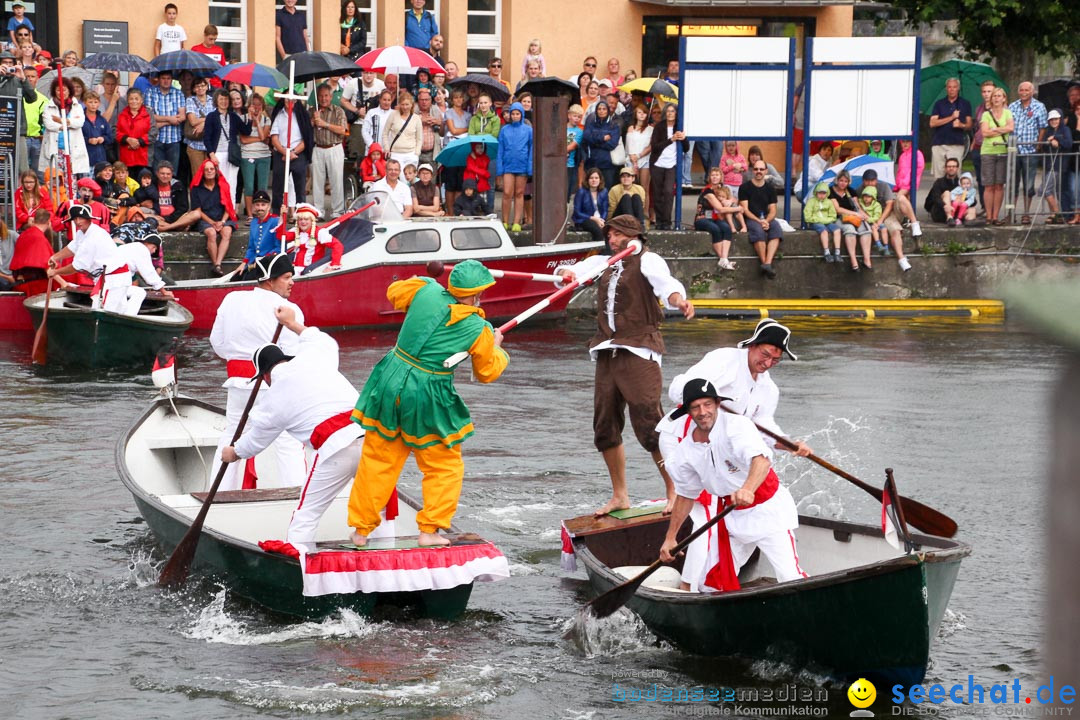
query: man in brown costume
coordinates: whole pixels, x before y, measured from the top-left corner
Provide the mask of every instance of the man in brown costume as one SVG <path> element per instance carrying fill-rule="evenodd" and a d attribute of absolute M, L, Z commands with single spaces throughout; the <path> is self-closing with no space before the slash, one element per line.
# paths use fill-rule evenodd
<path fill-rule="evenodd" d="M 663 314 L 657 302 L 658 297 L 667 309 L 679 309 L 688 320 L 694 316 L 694 307 L 685 297 L 685 287 L 672 276 L 665 261 L 659 255 L 643 249 L 606 269 L 597 281 L 598 331 L 590 342 L 590 354 L 595 363 L 594 418 L 594 444 L 603 455 L 614 490 L 611 499 L 594 513 L 598 516 L 630 507 L 625 474 L 626 462 L 621 433 L 625 425 L 624 412 L 628 406 L 631 424 L 639 443 L 653 456 L 665 484 L 667 503 L 666 512 L 670 512 L 675 497 L 673 485 L 664 468 L 655 427 L 662 416 L 660 400 L 663 386 L 661 366 L 664 344 L 659 328 Z M 641 224 L 631 215 L 620 215 L 609 220 L 604 229 L 612 252 L 617 253 L 627 247 L 631 240 L 645 241 Z M 597 255 L 557 271 L 571 283 L 577 275 L 589 275 L 609 260 L 609 256 Z"/>

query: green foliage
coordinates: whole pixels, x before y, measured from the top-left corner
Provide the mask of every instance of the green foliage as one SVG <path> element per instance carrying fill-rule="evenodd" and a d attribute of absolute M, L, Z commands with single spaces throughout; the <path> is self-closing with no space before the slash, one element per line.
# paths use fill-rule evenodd
<path fill-rule="evenodd" d="M 1037 1 L 1026 0 L 889 0 L 890 4 L 905 11 L 910 25 L 928 24 L 946 18 L 955 18 L 955 27 L 947 33 L 959 43 L 968 59 L 1000 58 L 1019 48 L 1056 57 L 1077 57 L 1080 53 L 1080 14 L 1075 3 L 1062 0 Z"/>

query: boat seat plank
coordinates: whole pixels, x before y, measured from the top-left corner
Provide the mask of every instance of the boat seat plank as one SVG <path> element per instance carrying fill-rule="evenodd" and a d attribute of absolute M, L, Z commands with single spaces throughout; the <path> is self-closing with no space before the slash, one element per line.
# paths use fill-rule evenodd
<path fill-rule="evenodd" d="M 168 435 L 170 436 L 150 437 L 145 438 L 146 447 L 152 450 L 171 449 L 193 448 L 191 439 L 187 435 L 182 436 Z M 216 447 L 220 439 L 220 435 L 205 435 L 194 437 L 200 448 Z"/>
<path fill-rule="evenodd" d="M 680 589 L 681 575 L 674 567 L 662 566 L 643 581 L 642 586 L 649 589 L 680 593 L 688 593 L 691 591 Z M 634 578 L 649 566 L 624 566 L 613 568 L 614 572 L 629 580 Z"/>
<path fill-rule="evenodd" d="M 398 536 L 378 538 L 370 538 L 368 544 L 362 547 L 358 547 L 346 540 L 332 541 L 321 541 L 317 543 L 317 550 L 323 552 L 361 552 L 373 550 L 394 550 L 417 549 L 421 547 L 417 542 L 417 537 L 413 536 Z M 459 533 L 457 534 L 447 534 L 443 536 L 451 540 L 451 545 L 447 547 L 486 544 L 487 540 L 474 533 Z"/>
<path fill-rule="evenodd" d="M 572 537 L 581 537 L 613 530 L 628 528 L 640 525 L 668 522 L 668 516 L 662 515 L 662 507 L 651 513 L 622 519 L 609 515 L 597 518 L 592 515 L 585 515 L 563 521 L 567 531 Z"/>
<path fill-rule="evenodd" d="M 217 492 L 214 499 L 214 504 L 247 503 L 254 502 L 300 500 L 301 486 L 221 491 Z M 205 502 L 208 492 L 197 492 L 190 495 L 200 502 Z"/>

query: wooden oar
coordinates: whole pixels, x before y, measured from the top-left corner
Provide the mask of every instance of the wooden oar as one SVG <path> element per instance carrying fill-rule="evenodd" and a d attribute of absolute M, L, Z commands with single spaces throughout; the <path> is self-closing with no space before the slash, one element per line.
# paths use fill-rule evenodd
<path fill-rule="evenodd" d="M 504 334 L 518 325 L 525 320 L 542 311 L 556 301 L 580 287 L 589 284 L 601 275 L 610 266 L 630 255 L 640 253 L 643 247 L 639 241 L 631 240 L 626 248 L 609 258 L 606 263 L 584 277 L 580 277 L 558 289 L 550 295 L 538 302 L 498 328 L 500 332 Z M 463 351 L 454 354 L 446 359 L 443 364 L 445 368 L 454 368 L 468 357 L 468 353 Z"/>
<path fill-rule="evenodd" d="M 635 593 L 644 581 L 664 564 L 659 558 L 632 579 L 608 591 L 589 602 L 586 606 L 586 611 L 591 613 L 598 618 L 603 618 L 609 616 L 625 604 Z M 673 548 L 671 552 L 673 556 L 683 551 L 694 541 L 736 508 L 735 504 L 730 504 Z"/>
<path fill-rule="evenodd" d="M 159 585 L 170 587 L 180 586 L 186 581 L 196 551 L 207 514 L 225 474 L 229 463 L 222 462 L 200 510 L 189 529 L 175 549 L 159 576 Z M 263 382 L 263 375 L 258 376 L 229 445 L 234 445 L 239 440 Z M 279 324 L 271 342 L 276 344 L 284 327 Z"/>
<path fill-rule="evenodd" d="M 39 365 L 47 365 L 47 332 L 46 328 L 49 309 L 51 302 L 51 296 L 53 277 L 49 276 L 47 285 L 45 305 L 41 323 L 35 335 L 32 350 L 32 363 Z"/>
<path fill-rule="evenodd" d="M 951 538 L 956 534 L 958 527 L 956 522 L 941 512 L 908 498 L 901 498 L 898 494 L 895 499 L 904 516 L 912 525 L 929 534 L 941 537 Z M 874 497 L 880 503 L 883 496 L 882 490 L 867 483 L 811 453 L 807 458 L 822 467 L 845 479 Z M 791 450 L 797 449 L 796 443 L 754 422 L 755 426 L 762 432 Z M 736 414 L 733 410 L 721 404 L 721 408 L 729 413 Z"/>

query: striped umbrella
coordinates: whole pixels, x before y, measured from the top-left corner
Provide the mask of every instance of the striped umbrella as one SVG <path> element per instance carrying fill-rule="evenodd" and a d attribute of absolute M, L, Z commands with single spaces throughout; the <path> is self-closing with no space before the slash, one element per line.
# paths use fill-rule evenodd
<path fill-rule="evenodd" d="M 438 60 L 425 51 L 414 48 L 398 45 L 371 50 L 358 58 L 355 64 L 366 70 L 370 70 L 380 73 L 415 74 L 416 70 L 421 67 L 428 68 L 431 74 L 446 74 Z"/>
<path fill-rule="evenodd" d="M 281 88 L 286 87 L 288 83 L 287 77 L 273 68 L 253 62 L 246 62 L 227 65 L 216 70 L 214 75 L 222 80 L 236 82 L 252 87 Z"/>
<path fill-rule="evenodd" d="M 179 50 L 158 55 L 149 62 L 156 72 L 169 71 L 175 73 L 185 70 L 192 72 L 195 76 L 206 77 L 213 76 L 220 67 L 219 63 L 207 55 L 189 50 Z"/>

